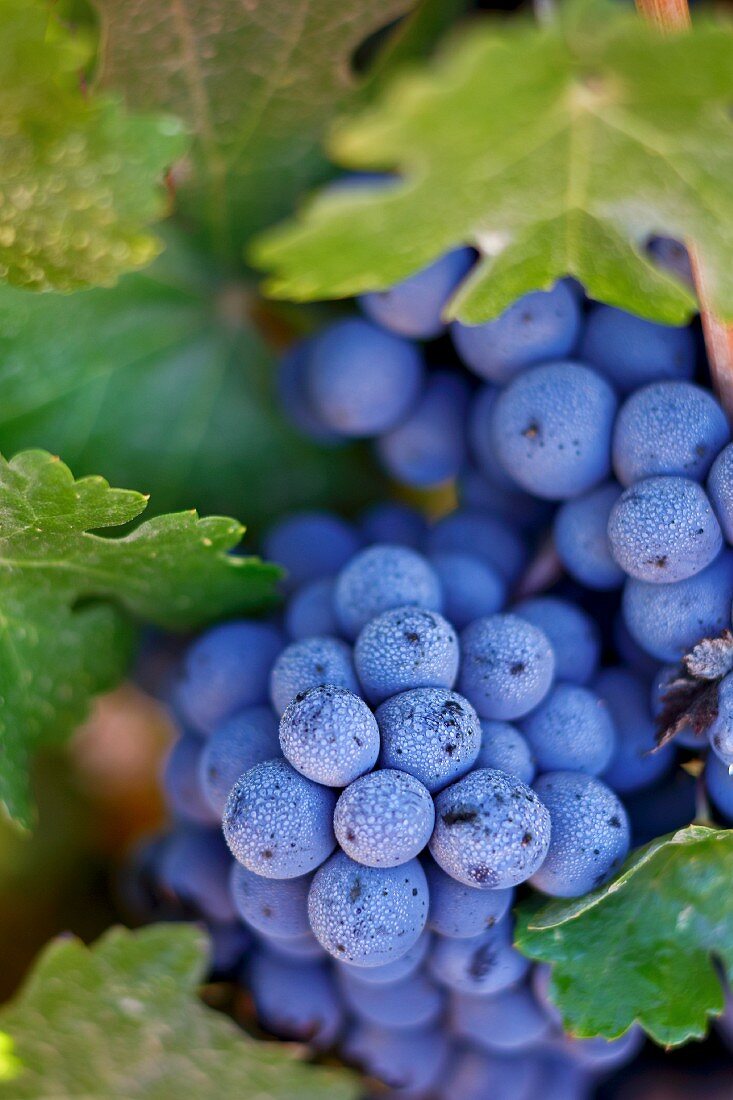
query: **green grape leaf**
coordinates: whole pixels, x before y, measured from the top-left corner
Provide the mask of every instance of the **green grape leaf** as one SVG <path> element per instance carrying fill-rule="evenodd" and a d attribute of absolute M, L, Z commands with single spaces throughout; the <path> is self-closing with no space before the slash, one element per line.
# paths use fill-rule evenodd
<path fill-rule="evenodd" d="M 379 189 L 322 195 L 306 205 L 298 219 L 264 233 L 250 251 L 253 262 L 271 273 L 265 288 L 273 296 L 301 300 L 341 297 L 390 286 L 459 244 L 474 244 L 482 259 L 449 304 L 447 314 L 472 325 L 494 317 L 525 292 L 551 286 L 560 275 L 576 275 L 592 296 L 648 318 L 681 324 L 695 307 L 690 289 L 649 261 L 644 245 L 654 233 L 694 240 L 710 282 L 710 303 L 721 318 L 733 320 L 733 123 L 729 110 L 733 53 L 733 27 L 702 22 L 690 32 L 664 36 L 622 5 L 584 0 L 557 5 L 557 21 L 539 28 L 523 17 L 477 23 L 431 67 L 396 80 L 377 104 L 334 129 L 330 146 L 334 159 L 347 168 L 400 173 L 393 185 Z"/>
<path fill-rule="evenodd" d="M 25 451 L 9 462 L 0 458 L 0 792 L 0 800 L 20 826 L 29 827 L 32 818 L 28 779 L 29 761 L 34 750 L 65 737 L 85 716 L 92 693 L 111 687 L 123 672 L 130 630 L 121 611 L 168 629 L 186 629 L 234 612 L 260 609 L 272 601 L 279 570 L 256 559 L 231 555 L 244 530 L 235 520 L 222 517 L 199 518 L 194 511 L 156 517 L 143 523 L 123 537 L 109 537 L 109 529 L 131 522 L 143 512 L 148 501 L 141 493 L 111 488 L 101 476 L 75 480 L 69 468 L 45 451 Z"/>
<path fill-rule="evenodd" d="M 2 43 L 0 59 L 0 279 L 26 288 L 72 290 L 82 286 L 112 284 L 121 273 L 147 264 L 161 248 L 146 226 L 165 214 L 168 202 L 163 184 L 164 171 L 185 152 L 186 142 L 182 124 L 173 117 L 127 114 L 116 97 L 84 94 L 78 73 L 86 55 L 83 46 L 64 29 L 41 0 L 0 0 Z"/>
<path fill-rule="evenodd" d="M 299 1049 L 282 1043 L 254 1041 L 228 1018 L 203 1004 L 195 995 L 206 971 L 207 937 L 191 924 L 159 924 L 137 931 L 114 927 L 89 948 L 73 937 L 58 938 L 46 947 L 14 1001 L 0 1010 L 0 1034 L 7 1036 L 0 1048 L 0 1099 L 25 1100 L 201 1100 L 241 1098 L 273 1100 L 357 1100 L 357 1078 L 347 1071 L 306 1065 L 299 1057 Z"/>
<path fill-rule="evenodd" d="M 516 937 L 518 948 L 532 959 L 552 964 L 551 994 L 569 1031 L 576 1036 L 617 1038 L 636 1022 L 658 1043 L 670 1046 L 705 1036 L 710 1017 L 723 1012 L 724 994 L 715 964 L 720 964 L 729 978 L 733 977 L 733 903 L 730 886 L 733 875 L 733 831 L 693 825 L 654 841 L 632 855 L 619 875 L 611 882 L 583 898 L 540 905 L 533 903 L 520 906 Z"/>
<path fill-rule="evenodd" d="M 223 284 L 182 238 L 166 231 L 166 250 L 151 268 L 124 277 L 114 289 L 98 288 L 68 296 L 56 294 L 33 295 L 0 285 L 0 450 L 7 453 L 39 445 L 63 456 L 77 474 L 101 473 L 114 484 L 135 486 L 151 494 L 154 511 L 168 511 L 193 506 L 203 513 L 245 514 L 251 531 L 291 509 L 333 505 L 354 510 L 375 494 L 377 479 L 361 448 L 322 449 L 304 440 L 284 420 L 275 391 L 277 375 L 273 352 L 266 347 L 249 315 L 259 307 L 257 295 L 245 285 Z"/>
<path fill-rule="evenodd" d="M 415 0 L 310 0 L 305 4 L 286 0 L 184 0 L 95 0 L 102 21 L 101 82 L 123 92 L 129 105 L 139 108 L 162 107 L 184 119 L 196 137 L 189 166 L 176 181 L 177 205 L 188 222 L 200 228 L 208 247 L 233 261 L 241 260 L 243 245 L 252 233 L 286 215 L 302 191 L 328 178 L 333 172 L 321 147 L 324 130 L 338 111 L 347 107 L 361 94 L 361 84 L 352 67 L 352 55 L 364 39 L 415 7 Z M 428 0 L 434 19 L 421 19 L 415 34 L 421 48 L 441 31 L 445 15 L 433 0 Z M 454 12 L 458 0 L 443 0 L 442 7 Z"/>

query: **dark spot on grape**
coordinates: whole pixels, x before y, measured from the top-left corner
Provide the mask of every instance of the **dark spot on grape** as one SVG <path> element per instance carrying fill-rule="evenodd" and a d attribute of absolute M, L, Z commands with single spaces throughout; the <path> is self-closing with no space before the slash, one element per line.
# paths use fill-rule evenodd
<path fill-rule="evenodd" d="M 616 814 L 608 820 L 608 824 L 614 828 L 621 828 L 621 823 L 619 818 Z"/>
<path fill-rule="evenodd" d="M 452 756 L 455 751 L 457 746 L 452 743 L 448 743 L 444 748 L 445 753 L 449 756 Z"/>
<path fill-rule="evenodd" d="M 420 639 L 419 634 L 413 631 L 411 632 L 405 632 L 404 636 L 406 641 L 411 644 L 417 644 Z"/>
<path fill-rule="evenodd" d="M 458 824 L 472 823 L 476 821 L 478 817 L 478 812 L 472 809 L 457 807 L 456 809 L 449 811 L 442 815 L 442 821 L 448 828 Z"/>
<path fill-rule="evenodd" d="M 337 944 L 336 946 L 336 950 L 340 953 L 345 953 L 346 949 L 344 945 L 342 944 Z"/>
<path fill-rule="evenodd" d="M 538 437 L 540 433 L 540 425 L 533 419 L 522 432 L 523 436 L 528 439 L 534 439 Z"/>
<path fill-rule="evenodd" d="M 515 676 L 521 675 L 525 671 L 526 667 L 525 663 L 520 661 L 515 663 L 511 665 L 510 670 L 510 675 Z"/>
<path fill-rule="evenodd" d="M 272 858 L 273 854 L 272 849 L 266 849 L 261 852 L 261 857 L 268 860 Z"/>
<path fill-rule="evenodd" d="M 360 897 L 362 893 L 362 887 L 360 878 L 357 877 L 354 881 L 351 887 L 349 896 L 352 903 L 357 901 Z"/>
<path fill-rule="evenodd" d="M 531 843 L 533 839 L 533 835 L 529 832 L 525 832 L 525 834 L 523 835 L 521 843 L 523 847 L 527 846 Z"/>
<path fill-rule="evenodd" d="M 489 945 L 485 945 L 474 952 L 467 969 L 468 975 L 477 980 L 484 978 L 491 970 L 495 963 L 496 959 L 496 953 L 494 948 Z"/>
<path fill-rule="evenodd" d="M 346 835 L 348 840 L 352 842 L 355 840 L 355 835 L 353 831 L 354 830 L 349 829 Z"/>
<path fill-rule="evenodd" d="M 417 896 L 418 892 L 417 888 L 413 888 L 412 891 L 412 895 L 413 897 Z"/>
<path fill-rule="evenodd" d="M 481 884 L 496 885 L 497 879 L 497 874 L 493 869 L 484 865 L 478 865 L 470 870 L 469 877 L 475 882 Z"/>

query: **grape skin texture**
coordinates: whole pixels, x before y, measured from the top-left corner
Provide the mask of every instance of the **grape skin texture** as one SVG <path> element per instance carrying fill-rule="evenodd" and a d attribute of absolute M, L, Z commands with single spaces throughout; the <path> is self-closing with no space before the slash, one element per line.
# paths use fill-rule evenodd
<path fill-rule="evenodd" d="M 459 646 L 456 634 L 451 625 L 440 614 L 411 607 L 400 607 L 382 614 L 367 624 L 357 639 L 354 652 L 354 657 L 357 674 L 367 698 L 371 703 L 379 703 L 391 696 L 418 687 L 451 688 L 455 682 L 459 661 Z"/>
<path fill-rule="evenodd" d="M 344 968 L 339 970 L 339 985 L 347 1006 L 355 1016 L 369 1024 L 396 1029 L 421 1027 L 433 1024 L 441 1014 L 444 1004 L 444 994 L 422 974 L 414 975 L 385 986 L 363 983 L 352 977 L 351 973 Z"/>
<path fill-rule="evenodd" d="M 491 429 L 496 453 L 506 472 L 525 490 L 539 497 L 551 500 L 569 499 L 587 492 L 609 476 L 611 468 L 611 437 L 617 402 L 612 389 L 604 379 L 584 365 L 567 361 L 538 366 L 518 376 L 497 398 L 492 412 Z"/>
<path fill-rule="evenodd" d="M 425 927 L 428 907 L 428 893 L 425 875 L 419 862 L 415 859 L 396 868 L 368 868 L 354 862 L 345 853 L 338 851 L 315 874 L 309 896 L 308 906 L 310 923 L 315 936 L 333 957 L 364 967 L 380 966 L 400 957 L 412 947 Z"/>
<path fill-rule="evenodd" d="M 506 585 L 498 573 L 478 557 L 456 551 L 445 551 L 432 554 L 429 560 L 440 581 L 444 596 L 444 611 L 447 618 L 457 629 L 461 629 L 475 619 L 498 612 L 504 604 L 506 593 Z"/>
<path fill-rule="evenodd" d="M 720 682 L 718 686 L 718 711 L 707 731 L 708 740 L 713 751 L 726 766 L 733 765 L 733 674 L 729 673 Z"/>
<path fill-rule="evenodd" d="M 319 1049 L 328 1049 L 337 1038 L 343 1023 L 343 1011 L 338 993 L 332 976 L 322 963 L 302 961 L 297 964 L 277 957 L 268 952 L 257 951 L 248 968 L 248 978 L 258 1015 L 266 1028 L 284 1039 L 307 1042 Z"/>
<path fill-rule="evenodd" d="M 560 358 L 572 351 L 576 343 L 580 326 L 580 316 L 576 297 L 566 283 L 560 281 L 552 290 L 531 292 L 514 303 L 496 319 L 477 326 L 468 326 L 458 322 L 452 323 L 451 334 L 456 348 L 464 363 L 481 378 L 501 384 L 507 383 L 524 368 L 543 361 Z"/>
<path fill-rule="evenodd" d="M 657 324 L 609 306 L 597 305 L 591 311 L 580 346 L 580 358 L 601 371 L 620 392 L 627 393 L 645 384 L 667 379 L 688 380 L 693 376 L 695 365 L 695 346 L 692 334 L 689 329 Z"/>
<path fill-rule="evenodd" d="M 249 870 L 268 878 L 295 878 L 311 871 L 326 859 L 336 845 L 332 822 L 336 799 L 332 791 L 309 780 L 284 760 L 272 760 L 258 764 L 240 777 L 229 795 L 223 817 L 224 836 L 233 856 Z"/>
<path fill-rule="evenodd" d="M 525 715 L 540 703 L 549 690 L 553 680 L 555 663 L 554 654 L 547 637 L 540 629 L 518 616 L 510 614 L 499 614 L 477 620 L 464 629 L 461 636 L 462 661 L 458 688 L 473 705 L 481 718 L 511 720 Z"/>
<path fill-rule="evenodd" d="M 702 638 L 715 636 L 730 625 L 733 596 L 733 554 L 725 552 L 703 571 L 688 579 L 675 584 L 657 585 L 631 578 L 625 584 L 622 605 L 625 622 L 633 639 L 645 650 L 660 661 L 676 662 Z"/>
<path fill-rule="evenodd" d="M 451 998 L 450 1017 L 451 1030 L 458 1037 L 482 1047 L 490 1052 L 512 1052 L 532 1047 L 548 1035 L 551 1025 L 549 1018 L 541 1009 L 531 992 L 523 987 L 507 989 L 492 997 L 480 997 L 457 993 Z"/>
<path fill-rule="evenodd" d="M 413 408 L 421 389 L 423 378 L 423 366 L 420 351 L 406 340 L 384 331 L 367 321 L 355 318 L 337 322 L 316 338 L 308 366 L 307 387 L 311 405 L 318 419 L 339 434 L 350 437 L 366 437 L 386 431 L 396 426 Z"/>
<path fill-rule="evenodd" d="M 270 680 L 270 692 L 273 705 L 278 714 L 282 715 L 295 696 L 314 687 L 328 685 L 338 686 L 358 694 L 358 686 L 350 647 L 340 639 L 332 637 L 315 636 L 292 643 L 281 652 L 272 669 Z"/>
<path fill-rule="evenodd" d="M 535 872 L 545 858 L 550 840 L 550 814 L 532 789 L 507 774 L 491 769 L 483 769 L 473 772 L 444 790 L 435 799 L 436 824 L 429 850 L 437 864 L 460 883 L 481 889 L 507 888 L 525 881 Z"/>
<path fill-rule="evenodd" d="M 352 639 L 356 638 L 365 625 L 381 613 L 397 607 L 416 606 L 435 611 L 442 610 L 442 595 L 438 578 L 425 558 L 408 548 L 390 545 L 376 545 L 355 556 L 340 573 L 336 581 L 335 604 L 337 618 L 345 635 Z"/>
<path fill-rule="evenodd" d="M 380 436 L 376 444 L 376 453 L 387 473 L 404 484 L 424 488 L 437 485 L 457 475 L 465 459 L 466 450 L 464 432 L 464 423 L 468 392 L 461 379 L 448 372 L 438 372 L 429 379 L 422 397 L 412 412 L 396 427 Z"/>
<path fill-rule="evenodd" d="M 728 441 L 730 434 L 725 415 L 713 395 L 698 386 L 685 382 L 660 382 L 635 391 L 621 407 L 615 424 L 613 440 L 613 462 L 616 475 L 624 487 L 648 477 L 659 475 L 678 475 L 700 481 L 705 478 L 715 457 Z"/>
<path fill-rule="evenodd" d="M 733 545 L 733 444 L 729 444 L 722 450 L 713 463 L 707 483 L 708 492 L 727 542 Z"/>
<path fill-rule="evenodd" d="M 417 856 L 427 844 L 434 826 L 434 806 L 426 787 L 411 775 L 395 770 L 380 770 L 361 777 L 344 790 L 337 801 L 334 819 L 334 830 L 341 848 L 355 861 L 373 867 L 386 867 L 397 866 Z"/>
<path fill-rule="evenodd" d="M 599 696 L 579 685 L 561 683 L 555 686 L 539 706 L 523 720 L 520 727 L 536 760 L 539 771 L 575 770 L 597 776 L 606 768 L 612 757 L 616 742 L 616 731 L 607 705 Z"/>
<path fill-rule="evenodd" d="M 587 893 L 599 886 L 619 868 L 628 851 L 630 841 L 628 817 L 622 804 L 610 788 L 599 779 L 577 772 L 559 771 L 544 774 L 535 782 L 535 790 L 548 809 L 552 831 L 546 859 L 530 880 L 535 889 L 554 897 L 576 897 Z"/>
<path fill-rule="evenodd" d="M 437 937 L 428 959 L 428 970 L 435 981 L 453 991 L 461 994 L 493 995 L 515 984 L 525 976 L 529 968 L 529 960 L 523 956 L 513 947 L 511 942 L 512 930 L 510 921 L 506 919 L 477 937 L 465 939 Z"/>
<path fill-rule="evenodd" d="M 338 968 L 348 973 L 353 983 L 357 981 L 361 984 L 387 986 L 394 982 L 398 982 L 416 972 L 422 965 L 430 947 L 431 939 L 427 932 L 423 932 L 413 946 L 404 954 L 398 958 L 379 966 L 365 967 L 338 960 Z"/>
<path fill-rule="evenodd" d="M 328 684 L 314 687 L 295 696 L 283 714 L 280 724 L 280 744 L 284 756 L 300 773 L 317 783 L 330 787 L 343 787 L 373 767 L 379 754 L 379 730 L 375 718 L 360 696 L 342 687 Z"/>
<path fill-rule="evenodd" d="M 433 860 L 427 860 L 424 865 L 429 888 L 430 900 L 428 919 L 428 928 L 444 937 L 463 939 L 475 937 L 494 926 L 507 915 L 515 894 L 512 888 L 503 889 L 479 890 L 459 882 L 440 868 Z"/>
<path fill-rule="evenodd" d="M 594 689 L 607 703 L 617 730 L 615 751 L 608 766 L 601 775 L 603 781 L 620 794 L 642 789 L 658 781 L 669 768 L 674 754 L 673 746 L 669 745 L 652 752 L 656 744 L 655 728 L 650 709 L 647 684 L 644 680 L 625 667 L 603 669 L 593 684 Z"/>
<path fill-rule="evenodd" d="M 277 722 L 270 708 L 261 706 L 248 708 L 231 718 L 220 726 L 205 743 L 201 751 L 198 776 L 201 788 L 215 816 L 216 822 L 220 821 L 229 793 L 240 775 L 258 763 L 281 756 Z"/>
<path fill-rule="evenodd" d="M 722 533 L 706 494 L 697 482 L 679 477 L 653 477 L 637 483 L 623 493 L 612 509 L 609 520 L 608 534 L 613 556 L 626 573 L 640 580 L 656 584 L 666 584 L 687 579 L 700 572 L 715 559 L 722 547 Z"/>
<path fill-rule="evenodd" d="M 336 636 L 340 629 L 336 618 L 334 604 L 335 582 L 333 578 L 327 577 L 316 580 L 304 585 L 295 592 L 288 603 L 285 615 L 285 623 L 288 633 L 293 640 L 304 640 L 313 636 Z"/>
<path fill-rule="evenodd" d="M 467 700 L 453 691 L 437 688 L 419 688 L 393 696 L 375 711 L 381 737 L 380 767 L 400 769 L 419 779 L 432 794 L 467 772 L 475 762 L 481 743 L 481 727 L 475 710 Z"/>

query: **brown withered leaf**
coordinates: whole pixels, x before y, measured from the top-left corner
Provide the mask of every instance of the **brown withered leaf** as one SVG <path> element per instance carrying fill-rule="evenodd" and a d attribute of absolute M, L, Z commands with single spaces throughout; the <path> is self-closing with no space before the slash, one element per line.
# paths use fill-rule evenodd
<path fill-rule="evenodd" d="M 725 630 L 719 636 L 703 639 L 683 658 L 677 674 L 668 684 L 662 698 L 663 706 L 657 720 L 657 738 L 656 749 L 661 748 L 684 729 L 691 729 L 701 738 L 718 715 L 720 681 L 733 669 L 733 632 Z"/>

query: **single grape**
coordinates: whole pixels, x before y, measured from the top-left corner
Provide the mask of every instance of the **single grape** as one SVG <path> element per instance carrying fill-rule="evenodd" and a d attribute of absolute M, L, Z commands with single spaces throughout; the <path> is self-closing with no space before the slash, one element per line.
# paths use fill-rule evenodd
<path fill-rule="evenodd" d="M 321 421 L 312 406 L 308 392 L 308 379 L 309 363 L 314 340 L 303 340 L 292 346 L 280 360 L 277 377 L 277 390 L 280 406 L 288 419 L 301 434 L 322 445 L 332 445 L 341 441 L 340 435 L 329 428 Z"/>
<path fill-rule="evenodd" d="M 361 548 L 362 540 L 355 528 L 335 515 L 325 512 L 300 512 L 288 516 L 267 531 L 264 541 L 264 557 L 284 567 L 287 572 L 285 580 L 288 587 L 292 588 L 337 573 Z"/>
<path fill-rule="evenodd" d="M 716 636 L 730 626 L 733 595 L 733 554 L 727 552 L 722 554 L 708 567 L 689 579 L 674 584 L 658 585 L 631 578 L 625 584 L 622 605 L 625 622 L 633 639 L 644 649 L 661 661 L 671 662 L 678 661 L 702 638 Z"/>
<path fill-rule="evenodd" d="M 465 417 L 468 398 L 467 386 L 461 377 L 452 372 L 440 371 L 429 378 L 422 396 L 408 416 L 399 425 L 378 437 L 375 450 L 386 473 L 401 483 L 419 488 L 435 486 L 456 476 L 464 462 L 466 454 L 465 433 Z"/>
<path fill-rule="evenodd" d="M 338 851 L 315 874 L 311 887 L 308 906 L 310 923 L 315 936 L 334 958 L 364 967 L 382 966 L 406 953 L 417 941 L 425 926 L 428 907 L 428 890 L 424 872 L 417 859 L 393 868 L 370 868 L 354 862 L 344 852 Z"/>
<path fill-rule="evenodd" d="M 722 546 L 722 534 L 711 505 L 703 489 L 697 482 L 682 477 L 650 477 L 626 490 L 614 505 L 609 518 L 608 536 L 613 557 L 626 573 L 640 580 L 655 584 L 666 584 L 687 579 L 702 571 L 718 556 Z"/>
<path fill-rule="evenodd" d="M 272 669 L 270 680 L 270 694 L 275 711 L 281 716 L 295 696 L 314 687 L 332 685 L 357 693 L 359 689 L 352 657 L 351 647 L 336 637 L 321 636 L 307 638 L 290 644 L 281 652 Z"/>
<path fill-rule="evenodd" d="M 352 860 L 370 867 L 394 867 L 411 860 L 426 846 L 432 833 L 435 815 L 432 798 L 427 788 L 413 776 L 402 771 L 387 769 L 365 775 L 351 783 L 342 793 L 337 802 L 334 817 L 334 831 L 340 846 Z"/>
<path fill-rule="evenodd" d="M 339 986 L 348 1010 L 357 1018 L 369 1024 L 400 1030 L 427 1026 L 437 1021 L 444 1007 L 444 994 L 424 974 L 415 974 L 396 982 L 387 985 L 369 984 L 360 981 L 344 968 L 339 970 Z"/>
<path fill-rule="evenodd" d="M 436 523 L 429 533 L 427 544 L 428 553 L 457 552 L 480 558 L 506 581 L 510 583 L 516 580 L 523 570 L 528 558 L 528 551 L 523 539 L 507 522 L 489 513 L 458 509 Z"/>
<path fill-rule="evenodd" d="M 260 762 L 281 757 L 277 720 L 269 707 L 259 706 L 247 708 L 218 727 L 202 748 L 199 763 L 199 784 L 216 819 L 220 821 L 229 794 L 239 776 Z"/>
<path fill-rule="evenodd" d="M 338 959 L 338 968 L 348 972 L 353 983 L 357 981 L 362 984 L 386 986 L 399 981 L 416 972 L 422 965 L 430 946 L 431 938 L 428 932 L 424 931 L 415 943 L 404 955 L 380 966 L 367 967 L 351 964 Z"/>
<path fill-rule="evenodd" d="M 555 596 L 543 596 L 524 600 L 513 609 L 514 613 L 542 630 L 548 638 L 555 655 L 555 674 L 558 680 L 584 685 L 588 683 L 596 671 L 600 657 L 601 640 L 598 628 L 593 618 L 577 604 Z"/>
<path fill-rule="evenodd" d="M 733 776 L 729 771 L 729 765 L 723 762 L 717 754 L 711 752 L 707 758 L 704 775 L 705 786 L 712 803 L 725 820 L 733 822 Z"/>
<path fill-rule="evenodd" d="M 589 315 L 580 345 L 580 358 L 601 371 L 621 393 L 628 393 L 649 383 L 667 379 L 689 380 L 694 374 L 696 353 L 694 337 L 689 328 L 657 324 L 615 308 L 604 305 L 596 305 Z"/>
<path fill-rule="evenodd" d="M 229 921 L 227 922 L 208 922 L 207 929 L 210 939 L 210 947 L 209 951 L 211 974 L 214 979 L 232 980 L 240 969 L 247 954 L 251 949 L 253 941 L 251 934 L 239 921 Z"/>
<path fill-rule="evenodd" d="M 160 880 L 165 890 L 172 895 L 185 907 L 189 907 L 198 915 L 215 922 L 229 922 L 235 920 L 237 916 L 229 888 L 229 875 L 231 859 L 218 829 L 188 826 L 184 829 L 180 829 L 167 839 L 160 857 L 159 872 Z"/>
<path fill-rule="evenodd" d="M 414 606 L 436 611 L 442 610 L 442 594 L 438 578 L 426 559 L 416 552 L 405 547 L 384 544 L 373 546 L 356 555 L 340 573 L 336 581 L 335 604 L 337 618 L 344 633 L 353 640 L 366 624 L 383 612 L 398 607 Z"/>
<path fill-rule="evenodd" d="M 301 640 L 314 636 L 336 636 L 340 630 L 336 617 L 334 604 L 335 590 L 335 578 L 324 577 L 305 584 L 294 593 L 288 602 L 285 614 L 285 625 L 290 637 L 295 640 Z"/>
<path fill-rule="evenodd" d="M 295 696 L 283 714 L 280 724 L 280 742 L 283 754 L 297 770 L 309 779 L 329 787 L 344 787 L 374 766 L 379 753 L 379 730 L 374 715 L 359 696 L 343 687 L 328 684 L 314 687 Z"/>
<path fill-rule="evenodd" d="M 580 327 L 580 312 L 575 295 L 565 282 L 560 281 L 549 291 L 535 291 L 525 295 L 505 310 L 497 319 L 472 327 L 455 321 L 450 330 L 457 350 L 465 364 L 480 377 L 501 384 L 508 382 L 522 370 L 541 361 L 560 358 L 571 352 L 577 343 Z"/>
<path fill-rule="evenodd" d="M 449 1050 L 448 1038 L 443 1028 L 433 1027 L 410 1030 L 396 1030 L 358 1021 L 351 1026 L 344 1043 L 344 1055 L 350 1060 L 361 1066 L 368 1075 L 381 1081 L 406 1100 L 415 1100 L 430 1094 L 448 1064 Z"/>
<path fill-rule="evenodd" d="M 715 457 L 731 438 L 725 415 L 718 402 L 710 392 L 688 382 L 667 381 L 652 384 L 634 392 L 622 405 L 616 420 L 613 438 L 613 462 L 616 475 L 624 487 L 649 477 L 661 475 L 675 475 L 700 481 L 705 478 Z"/>
<path fill-rule="evenodd" d="M 535 782 L 535 791 L 548 810 L 551 823 L 551 837 L 545 860 L 530 880 L 535 889 L 554 897 L 574 897 L 586 894 L 606 881 L 621 865 L 629 849 L 629 822 L 623 805 L 611 789 L 599 779 L 578 772 L 558 771 L 544 774 Z"/>
<path fill-rule="evenodd" d="M 183 734 L 174 743 L 166 759 L 162 777 L 165 800 L 172 813 L 182 821 L 201 825 L 216 824 L 218 819 L 216 811 L 210 804 L 200 778 L 200 769 L 203 750 L 203 744 L 200 739 L 190 734 Z"/>
<path fill-rule="evenodd" d="M 366 697 L 373 703 L 378 704 L 393 695 L 418 687 L 451 688 L 455 682 L 459 661 L 459 645 L 457 636 L 449 622 L 437 613 L 413 607 L 400 607 L 385 612 L 369 622 L 358 636 L 354 651 L 355 667 Z"/>
<path fill-rule="evenodd" d="M 223 624 L 210 629 L 193 642 L 184 656 L 182 679 L 178 686 L 176 701 L 185 719 L 199 732 L 208 735 L 225 720 L 246 707 L 267 702 L 270 670 L 283 645 L 281 633 L 269 623 L 242 620 Z"/>
<path fill-rule="evenodd" d="M 550 1034 L 551 1023 L 548 1017 L 541 1009 L 529 989 L 523 986 L 505 990 L 490 997 L 465 994 L 454 994 L 451 999 L 450 1010 L 450 1029 L 455 1036 L 493 1052 L 514 1052 L 533 1047 Z"/>
<path fill-rule="evenodd" d="M 441 334 L 445 327 L 442 318 L 444 307 L 474 262 L 475 254 L 470 248 L 460 248 L 443 255 L 428 266 L 386 290 L 364 294 L 359 299 L 359 304 L 366 315 L 373 321 L 398 335 L 416 339 L 432 339 Z"/>
<path fill-rule="evenodd" d="M 633 1059 L 642 1045 L 644 1036 L 640 1027 L 634 1026 L 624 1035 L 614 1040 L 607 1040 L 601 1037 L 582 1039 L 564 1035 L 556 1039 L 555 1046 L 558 1051 L 569 1057 L 582 1068 L 594 1073 L 610 1073 L 613 1069 L 626 1064 Z"/>
<path fill-rule="evenodd" d="M 230 873 L 230 887 L 235 908 L 241 920 L 253 930 L 266 936 L 276 938 L 291 938 L 305 936 L 310 932 L 307 910 L 307 901 L 312 875 L 279 880 L 261 877 L 234 861 Z"/>
<path fill-rule="evenodd" d="M 460 695 L 444 688 L 418 688 L 393 696 L 375 711 L 381 737 L 380 767 L 398 769 L 415 777 L 431 792 L 435 792 L 466 773 L 474 765 L 481 742 L 481 728 L 475 709 Z"/>
<path fill-rule="evenodd" d="M 611 469 L 611 437 L 617 402 L 612 389 L 602 377 L 580 363 L 564 361 L 545 364 L 521 374 L 503 390 L 495 402 L 491 419 L 491 431 L 498 458 L 509 475 L 525 490 L 547 500 L 565 500 L 586 493 L 608 477 Z"/>
<path fill-rule="evenodd" d="M 550 692 L 538 707 L 522 720 L 520 727 L 541 772 L 566 770 L 583 772 L 590 775 L 599 775 L 608 765 L 613 755 L 616 744 L 616 730 L 608 707 L 604 700 L 588 689 L 575 684 L 559 683 Z"/>
<path fill-rule="evenodd" d="M 328 960 L 328 954 L 310 931 L 299 936 L 289 937 L 270 936 L 260 932 L 260 940 L 269 953 L 283 959 L 290 960 L 312 960 L 317 959 Z"/>
<path fill-rule="evenodd" d="M 420 551 L 425 541 L 427 532 L 427 523 L 423 516 L 415 509 L 403 504 L 388 501 L 374 505 L 365 511 L 361 518 L 361 529 L 368 543 L 396 544 Z"/>
<path fill-rule="evenodd" d="M 648 688 L 645 681 L 628 669 L 619 667 L 602 669 L 594 682 L 594 690 L 606 701 L 617 732 L 614 754 L 602 774 L 602 780 L 620 795 L 645 788 L 657 782 L 670 767 L 674 751 L 670 745 L 653 752 L 656 744 L 655 728 L 650 709 Z"/>
<path fill-rule="evenodd" d="M 248 869 L 267 878 L 295 878 L 311 871 L 326 859 L 336 845 L 332 822 L 336 799 L 332 791 L 311 781 L 297 771 L 285 760 L 270 760 L 257 765 L 241 776 L 230 793 L 223 815 L 223 830 L 226 841 L 234 857 Z"/>
<path fill-rule="evenodd" d="M 729 444 L 720 451 L 711 468 L 707 484 L 708 494 L 716 513 L 727 542 L 733 544 L 733 444 Z"/>
<path fill-rule="evenodd" d="M 285 960 L 261 949 L 255 953 L 247 968 L 248 987 L 253 997 L 258 1017 L 263 1027 L 283 1039 L 304 1042 L 318 1049 L 326 1049 L 333 1045 L 343 1026 L 344 1016 L 341 1000 L 330 971 L 320 962 Z"/>
<path fill-rule="evenodd" d="M 573 578 L 590 589 L 605 591 L 620 587 L 624 580 L 624 572 L 612 557 L 607 531 L 609 519 L 612 509 L 621 494 L 619 487 L 612 482 L 598 488 L 581 497 L 565 502 L 556 513 L 553 532 L 555 547 L 564 567 Z"/>
<path fill-rule="evenodd" d="M 506 585 L 499 572 L 475 555 L 455 551 L 444 551 L 431 554 L 429 560 L 441 583 L 444 599 L 444 610 L 447 618 L 456 628 L 461 629 L 474 619 L 495 613 L 503 606 L 506 594 Z"/>
<path fill-rule="evenodd" d="M 531 784 L 536 772 L 536 761 L 526 740 L 516 727 L 506 722 L 481 719 L 482 738 L 481 747 L 476 762 L 476 768 L 490 768 L 504 772 L 526 784 Z"/>
<path fill-rule="evenodd" d="M 459 689 L 473 705 L 481 718 L 509 720 L 523 716 L 540 703 L 550 689 L 554 673 L 554 654 L 547 636 L 537 627 L 514 614 L 499 614 L 476 620 L 463 630 L 460 641 L 462 656 Z"/>
<path fill-rule="evenodd" d="M 478 936 L 467 939 L 436 937 L 428 958 L 428 972 L 438 983 L 457 993 L 492 996 L 522 980 L 529 969 L 529 961 L 512 946 L 512 924 L 507 918 Z"/>
<path fill-rule="evenodd" d="M 431 858 L 423 863 L 428 883 L 430 899 L 428 918 L 428 928 L 442 936 L 461 939 L 476 937 L 502 920 L 508 912 L 513 900 L 514 892 L 512 888 L 502 889 L 480 890 L 459 882 L 440 868 Z"/>
<path fill-rule="evenodd" d="M 733 673 L 727 673 L 718 684 L 717 712 L 707 730 L 707 735 L 711 748 L 725 766 L 733 766 Z"/>
<path fill-rule="evenodd" d="M 543 862 L 550 842 L 550 815 L 544 805 L 529 787 L 507 774 L 491 769 L 481 769 L 471 773 L 438 794 L 435 800 L 436 823 L 429 850 L 440 867 L 459 882 L 481 889 L 494 889 L 515 886 L 529 878 Z"/>
<path fill-rule="evenodd" d="M 331 429 L 346 437 L 371 437 L 393 428 L 408 414 L 419 397 L 423 381 L 423 366 L 420 350 L 413 344 L 357 317 L 336 322 L 316 336 L 308 368 L 308 392 L 310 403 L 318 419 Z"/>

